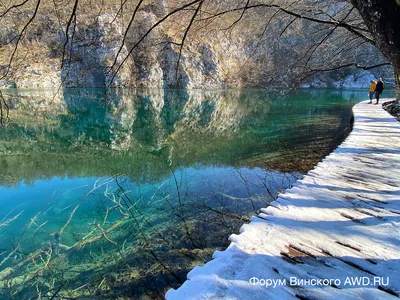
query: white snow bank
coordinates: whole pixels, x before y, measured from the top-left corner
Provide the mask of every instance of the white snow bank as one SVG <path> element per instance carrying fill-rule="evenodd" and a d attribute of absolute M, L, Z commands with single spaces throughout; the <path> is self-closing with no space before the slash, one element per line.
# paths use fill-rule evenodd
<path fill-rule="evenodd" d="M 320 163 L 292 188 L 288 190 L 247 224 L 242 226 L 240 235 L 230 236 L 231 245 L 224 251 L 214 253 L 214 259 L 203 266 L 194 268 L 188 275 L 188 280 L 177 290 L 170 289 L 165 296 L 169 299 L 297 299 L 302 297 L 310 299 L 396 299 L 400 292 L 400 124 L 379 106 L 361 102 L 354 107 L 355 123 L 352 133 L 335 151 Z"/>

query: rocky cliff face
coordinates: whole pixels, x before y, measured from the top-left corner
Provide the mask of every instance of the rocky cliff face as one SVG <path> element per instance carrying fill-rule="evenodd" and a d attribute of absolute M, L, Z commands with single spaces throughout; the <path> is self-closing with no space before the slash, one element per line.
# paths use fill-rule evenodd
<path fill-rule="evenodd" d="M 245 49 L 241 41 L 213 40 L 205 41 L 201 43 L 187 42 L 178 65 L 179 47 L 173 44 L 173 38 L 168 35 L 168 29 L 161 26 L 151 33 L 145 41 L 141 44 L 129 55 L 129 51 L 135 44 L 157 20 L 157 16 L 151 12 L 140 12 L 137 17 L 135 30 L 132 30 L 120 52 L 114 70 L 110 70 L 117 55 L 123 38 L 120 25 L 114 20 L 115 16 L 111 15 L 103 15 L 97 18 L 95 24 L 85 25 L 81 29 L 77 26 L 77 37 L 71 49 L 72 60 L 65 65 L 61 74 L 64 86 L 69 87 L 139 86 L 144 87 L 167 88 L 224 88 L 232 85 L 228 80 L 229 68 L 238 64 L 243 60 Z M 123 64 L 114 77 L 115 71 L 120 64 Z M 233 86 L 242 86 L 237 83 Z"/>
<path fill-rule="evenodd" d="M 185 27 L 174 27 L 168 23 L 162 25 L 151 31 L 138 46 L 137 43 L 146 33 L 165 13 L 166 1 L 159 0 L 150 5 L 144 6 L 136 15 L 133 25 L 124 37 L 127 21 L 113 11 L 104 10 L 100 13 L 85 12 L 71 25 L 69 41 L 64 48 L 65 38 L 64 28 L 54 19 L 41 15 L 42 23 L 32 29 L 23 45 L 18 46 L 28 54 L 18 65 L 11 68 L 8 76 L 0 81 L 0 86 L 25 88 L 68 87 L 122 87 L 188 88 L 267 87 L 286 87 L 298 82 L 300 69 L 295 65 L 300 60 L 296 47 L 302 47 L 311 37 L 299 36 L 298 32 L 289 32 L 277 41 L 274 35 L 283 25 L 278 23 L 271 26 L 267 33 L 263 32 L 261 26 L 249 25 L 245 19 L 243 24 L 227 31 L 222 29 L 193 30 L 191 38 L 186 41 L 179 61 L 179 42 Z M 355 70 L 337 74 L 327 74 L 306 78 L 304 86 L 329 87 L 353 87 L 367 86 L 371 77 L 382 77 L 381 70 L 375 74 L 365 73 L 361 76 Z M 10 37 L 18 31 L 11 26 L 1 31 L 0 44 L 6 44 Z M 0 55 L 0 69 L 7 69 L 7 52 L 3 51 Z M 227 27 L 221 23 L 215 27 Z M 61 64 L 64 51 L 64 63 Z"/>

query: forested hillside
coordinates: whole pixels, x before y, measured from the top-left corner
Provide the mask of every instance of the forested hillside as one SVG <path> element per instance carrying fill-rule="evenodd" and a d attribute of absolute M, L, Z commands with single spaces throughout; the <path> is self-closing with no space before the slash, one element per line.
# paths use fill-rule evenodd
<path fill-rule="evenodd" d="M 88 87 L 129 86 L 199 88 L 254 87 L 292 87 L 296 85 L 320 87 L 356 87 L 367 86 L 370 79 L 374 77 L 392 78 L 390 67 L 369 68 L 386 62 L 377 49 L 338 25 L 335 29 L 326 24 L 311 22 L 295 15 L 288 14 L 272 5 L 265 6 L 262 1 L 207 1 L 196 13 L 196 7 L 179 0 L 131 1 L 56 1 L 23 1 L 21 6 L 9 0 L 0 5 L 0 86 L 17 87 Z M 337 20 L 363 27 L 360 17 L 350 4 L 341 1 L 330 4 L 326 1 L 304 1 L 300 4 L 284 0 L 278 0 L 272 2 L 301 16 L 306 13 Z M 251 9 L 242 10 L 247 4 Z M 355 68 L 355 63 L 363 68 Z"/>

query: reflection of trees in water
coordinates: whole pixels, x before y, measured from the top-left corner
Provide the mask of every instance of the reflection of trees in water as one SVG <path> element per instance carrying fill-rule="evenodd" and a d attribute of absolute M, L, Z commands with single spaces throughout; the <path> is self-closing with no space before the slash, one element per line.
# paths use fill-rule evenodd
<path fill-rule="evenodd" d="M 68 149 L 76 143 L 92 145 L 98 144 L 109 145 L 110 143 L 110 126 L 113 125 L 109 121 L 106 105 L 107 97 L 106 90 L 102 89 L 63 89 L 63 98 L 67 107 L 67 114 L 61 115 L 60 120 L 59 129 L 55 133 L 59 133 L 58 138 L 61 144 L 61 148 Z"/>
<path fill-rule="evenodd" d="M 93 189 L 98 194 L 91 200 L 80 199 L 76 202 L 56 208 L 63 213 L 61 223 L 50 226 L 46 207 L 30 218 L 23 230 L 23 234 L 11 238 L 12 247 L 0 251 L 0 286 L 6 294 L 21 298 L 53 297 L 135 297 L 146 294 L 153 298 L 161 298 L 166 288 L 175 287 L 184 280 L 189 269 L 210 259 L 214 251 L 226 247 L 228 234 L 235 232 L 252 215 L 274 198 L 277 192 L 291 185 L 294 179 L 293 174 L 265 172 L 249 178 L 245 170 L 238 168 L 235 172 L 238 181 L 227 189 L 219 182 L 196 181 L 188 174 L 184 174 L 185 167 L 223 165 L 250 166 L 265 165 L 279 159 L 298 164 L 299 160 L 313 143 L 323 148 L 332 141 L 332 135 L 341 130 L 339 124 L 346 122 L 341 104 L 332 108 L 328 108 L 316 99 L 304 99 L 300 101 L 270 101 L 263 91 L 223 91 L 101 90 L 67 90 L 56 114 L 30 122 L 27 112 L 1 133 L 4 137 L 1 148 L 21 155 L 2 155 L 2 184 L 61 175 L 89 177 L 123 173 L 127 176 L 97 182 Z M 11 225 L 24 216 L 22 209 L 18 208 L 0 221 L 0 226 Z M 27 253 L 24 244 L 32 242 L 37 247 Z M 32 106 L 40 106 L 39 100 L 30 99 Z M 20 153 L 18 149 L 28 149 L 27 154 Z M 15 113 L 24 106 L 16 106 Z"/>
<path fill-rule="evenodd" d="M 156 178 L 169 171 L 156 162 L 160 158 L 165 161 L 172 158 L 179 166 L 189 166 L 195 163 L 206 165 L 237 165 L 268 166 L 279 169 L 279 160 L 283 151 L 287 157 L 314 156 L 307 167 L 331 150 L 343 136 L 342 131 L 348 123 L 350 109 L 343 106 L 344 101 L 341 95 L 334 96 L 328 92 L 313 93 L 303 92 L 292 97 L 269 94 L 261 90 L 187 91 L 179 90 L 113 89 L 65 89 L 58 97 L 38 91 L 7 91 L 11 109 L 12 122 L 7 129 L 1 131 L 0 151 L 5 154 L 2 161 L 3 181 L 11 183 L 25 179 L 32 182 L 40 174 L 41 178 L 69 175 L 101 176 L 109 174 L 109 170 L 140 177 L 141 172 L 149 168 L 145 166 L 146 162 L 151 167 L 150 174 Z M 318 95 L 337 103 L 325 104 Z M 47 105 L 44 97 L 51 97 L 52 105 Z M 297 169 L 293 166 L 285 169 Z M 292 160 L 285 158 L 285 163 Z"/>

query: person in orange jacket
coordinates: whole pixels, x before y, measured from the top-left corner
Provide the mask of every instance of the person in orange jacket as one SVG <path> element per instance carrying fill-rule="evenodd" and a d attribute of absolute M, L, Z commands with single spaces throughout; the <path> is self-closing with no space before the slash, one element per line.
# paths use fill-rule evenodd
<path fill-rule="evenodd" d="M 371 80 L 371 83 L 369 93 L 369 97 L 370 101 L 369 104 L 373 103 L 372 102 L 372 101 L 375 91 L 377 83 L 375 80 Z"/>

